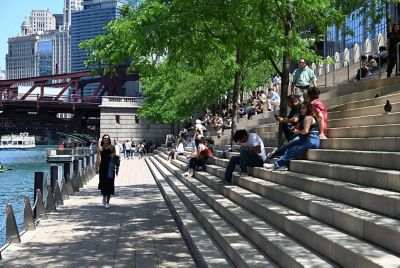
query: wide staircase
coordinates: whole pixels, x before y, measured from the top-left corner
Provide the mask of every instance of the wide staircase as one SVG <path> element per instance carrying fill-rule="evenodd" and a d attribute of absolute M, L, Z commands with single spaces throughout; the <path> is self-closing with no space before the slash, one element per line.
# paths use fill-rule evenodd
<path fill-rule="evenodd" d="M 234 173 L 232 186 L 220 184 L 230 157 L 239 153 L 230 151 L 225 158 L 215 157 L 215 164 L 207 166 L 207 170 L 196 172 L 195 178 L 182 176 L 188 161 L 186 156 L 180 156 L 175 160 L 167 161 L 166 148 L 159 148 L 156 155 L 146 160 L 199 266 L 222 267 L 228 266 L 255 267 L 400 267 L 400 77 L 388 79 L 374 80 L 322 89 L 321 98 L 329 108 L 329 139 L 321 141 L 321 148 L 309 151 L 303 158 L 291 161 L 288 171 L 273 171 L 262 168 L 249 168 L 247 177 Z M 239 128 L 251 129 L 262 137 L 267 151 L 271 151 L 277 144 L 277 125 L 270 112 L 249 120 L 239 120 Z M 215 138 L 218 150 L 224 149 L 230 142 L 230 135 L 226 134 L 219 139 Z M 390 100 L 393 106 L 392 113 L 384 114 L 385 100 Z M 188 147 L 186 155 L 192 151 Z"/>

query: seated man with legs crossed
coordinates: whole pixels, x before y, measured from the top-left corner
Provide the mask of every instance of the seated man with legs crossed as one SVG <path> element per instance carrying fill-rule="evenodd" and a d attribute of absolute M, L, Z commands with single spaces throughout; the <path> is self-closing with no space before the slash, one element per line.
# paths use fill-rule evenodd
<path fill-rule="evenodd" d="M 244 129 L 236 131 L 233 138 L 235 143 L 241 143 L 240 156 L 232 156 L 229 161 L 228 165 L 225 172 L 225 183 L 231 183 L 233 171 L 234 171 L 236 164 L 240 164 L 240 175 L 247 175 L 247 166 L 256 167 L 262 167 L 264 162 L 266 158 L 265 150 L 263 142 L 259 136 L 255 133 L 249 133 Z"/>

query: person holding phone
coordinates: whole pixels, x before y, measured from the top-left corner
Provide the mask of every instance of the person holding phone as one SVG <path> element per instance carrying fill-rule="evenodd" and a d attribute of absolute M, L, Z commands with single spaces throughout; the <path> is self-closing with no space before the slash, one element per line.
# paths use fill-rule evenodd
<path fill-rule="evenodd" d="M 299 135 L 283 147 L 284 153 L 281 157 L 276 160 L 274 164 L 264 164 L 264 167 L 268 169 L 283 170 L 287 170 L 287 167 L 290 161 L 303 154 L 310 149 L 315 149 L 319 148 L 320 142 L 319 129 L 318 122 L 311 103 L 307 101 L 301 105 L 301 114 L 305 117 L 299 124 L 298 128 L 293 127 L 291 128 L 294 134 Z"/>

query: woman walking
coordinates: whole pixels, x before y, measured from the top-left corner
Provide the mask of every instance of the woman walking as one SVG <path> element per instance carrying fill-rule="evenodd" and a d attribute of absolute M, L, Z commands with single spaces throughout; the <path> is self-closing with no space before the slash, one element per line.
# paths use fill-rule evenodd
<path fill-rule="evenodd" d="M 110 201 L 111 195 L 114 195 L 115 188 L 114 185 L 115 175 L 115 171 L 114 158 L 116 154 L 115 147 L 111 145 L 111 140 L 109 134 L 104 134 L 102 138 L 101 143 L 98 149 L 97 156 L 96 167 L 96 171 L 99 175 L 99 181 L 98 188 L 101 192 L 102 196 L 103 196 L 102 203 L 105 208 L 110 208 Z"/>

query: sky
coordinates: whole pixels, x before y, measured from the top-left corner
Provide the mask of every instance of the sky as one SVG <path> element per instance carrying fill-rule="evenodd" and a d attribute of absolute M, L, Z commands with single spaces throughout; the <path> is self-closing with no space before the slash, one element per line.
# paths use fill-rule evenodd
<path fill-rule="evenodd" d="M 20 32 L 21 23 L 25 18 L 29 19 L 30 14 L 31 10 L 36 9 L 50 9 L 53 13 L 58 14 L 62 14 L 63 10 L 64 0 L 0 0 L 0 28 L 1 26 L 0 35 L 0 70 L 5 70 L 5 58 L 8 48 L 7 42 L 9 37 L 17 36 Z"/>

